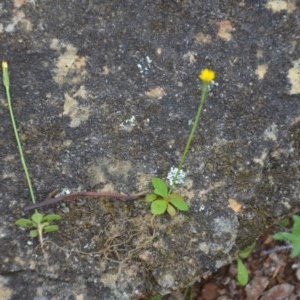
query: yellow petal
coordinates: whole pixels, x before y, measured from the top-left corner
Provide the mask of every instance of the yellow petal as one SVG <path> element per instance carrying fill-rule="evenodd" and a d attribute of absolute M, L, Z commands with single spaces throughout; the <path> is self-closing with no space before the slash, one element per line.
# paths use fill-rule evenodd
<path fill-rule="evenodd" d="M 210 83 L 211 81 L 215 79 L 215 72 L 213 70 L 205 68 L 206 69 L 201 70 L 200 74 L 199 75 L 199 79 L 206 83 Z"/>

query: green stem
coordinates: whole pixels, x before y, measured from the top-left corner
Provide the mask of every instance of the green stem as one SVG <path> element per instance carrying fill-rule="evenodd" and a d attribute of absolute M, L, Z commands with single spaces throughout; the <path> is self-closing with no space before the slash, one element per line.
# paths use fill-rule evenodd
<path fill-rule="evenodd" d="M 196 116 L 193 125 L 192 129 L 188 138 L 187 142 L 180 160 L 178 168 L 176 173 L 173 179 L 172 184 L 169 190 L 168 194 L 170 194 L 175 185 L 177 178 L 184 163 L 192 141 L 198 124 L 201 118 L 201 114 L 204 105 L 209 84 L 205 82 L 203 82 L 201 96 L 200 102 Z"/>
<path fill-rule="evenodd" d="M 13 111 L 12 106 L 10 94 L 10 89 L 9 76 L 7 67 L 3 67 L 3 82 L 6 92 L 6 93 L 8 104 L 9 111 L 13 128 L 17 144 L 22 165 L 25 175 L 30 193 L 32 203 L 35 204 L 35 197 L 29 173 L 27 167 L 20 140 L 17 129 L 16 121 L 15 120 Z"/>

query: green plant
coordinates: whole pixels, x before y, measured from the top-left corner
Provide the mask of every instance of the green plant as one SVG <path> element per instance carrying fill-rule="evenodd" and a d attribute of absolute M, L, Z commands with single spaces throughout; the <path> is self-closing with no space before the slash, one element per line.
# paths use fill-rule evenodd
<path fill-rule="evenodd" d="M 279 232 L 274 234 L 273 237 L 274 240 L 285 241 L 287 241 L 291 243 L 292 248 L 291 257 L 293 258 L 299 255 L 300 251 L 300 216 L 296 215 L 294 215 L 292 216 L 294 223 L 291 232 Z"/>
<path fill-rule="evenodd" d="M 44 215 L 38 212 L 35 212 L 31 217 L 30 219 L 22 218 L 19 219 L 15 221 L 15 225 L 31 229 L 30 232 L 30 237 L 35 238 L 35 237 L 39 237 L 39 239 L 42 245 L 43 239 L 43 233 L 46 233 L 56 231 L 59 229 L 57 225 L 50 224 L 54 221 L 60 220 L 62 216 L 55 214 L 49 214 L 44 216 Z"/>
<path fill-rule="evenodd" d="M 154 188 L 154 192 L 152 194 L 148 194 L 145 198 L 146 202 L 151 202 L 151 213 L 155 215 L 159 215 L 164 213 L 167 211 L 170 216 L 174 216 L 176 213 L 175 207 L 176 208 L 181 211 L 188 211 L 188 206 L 181 195 L 170 193 L 166 184 L 163 180 L 157 177 L 152 177 L 152 184 Z"/>
<path fill-rule="evenodd" d="M 172 191 L 177 181 L 179 175 L 182 170 L 183 165 L 185 161 L 193 139 L 198 124 L 201 118 L 201 115 L 206 98 L 210 83 L 214 80 L 215 76 L 215 71 L 208 69 L 204 69 L 199 73 L 199 78 L 202 82 L 202 87 L 200 101 L 197 113 L 191 130 L 182 155 L 175 175 L 171 181 L 171 185 L 169 189 L 167 185 L 162 179 L 156 177 L 152 178 L 152 184 L 154 188 L 154 192 L 146 196 L 146 201 L 151 203 L 151 210 L 152 214 L 157 215 L 163 214 L 166 210 L 173 217 L 176 213 L 175 207 L 179 210 L 183 211 L 187 211 L 188 207 L 184 200 L 182 196 L 177 194 L 173 194 Z"/>
<path fill-rule="evenodd" d="M 238 253 L 237 262 L 237 271 L 238 269 L 237 275 L 237 279 L 238 283 L 242 286 L 244 286 L 248 283 L 249 277 L 248 271 L 246 267 L 243 262 L 243 260 L 247 259 L 255 247 L 256 243 L 257 242 L 253 242 L 251 245 L 246 247 Z"/>
<path fill-rule="evenodd" d="M 10 92 L 10 83 L 8 69 L 8 65 L 6 61 L 2 61 L 2 68 L 3 84 L 5 88 L 9 111 L 12 125 L 17 144 L 18 149 L 22 165 L 29 190 L 32 203 L 35 204 L 36 202 L 32 184 L 26 163 L 25 158 L 22 147 L 17 128 L 16 122 L 14 116 L 11 99 Z M 15 225 L 23 227 L 36 228 L 30 231 L 30 237 L 39 237 L 41 244 L 43 240 L 43 231 L 47 232 L 59 230 L 57 225 L 51 225 L 51 221 L 59 220 L 62 217 L 53 214 L 44 216 L 36 210 L 30 219 L 21 218 L 15 221 Z"/>

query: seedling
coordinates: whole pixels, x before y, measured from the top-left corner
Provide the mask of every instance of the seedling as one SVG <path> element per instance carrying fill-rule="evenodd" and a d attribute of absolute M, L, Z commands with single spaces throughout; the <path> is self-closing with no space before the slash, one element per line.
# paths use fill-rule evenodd
<path fill-rule="evenodd" d="M 32 203 L 35 204 L 36 202 L 32 184 L 26 163 L 25 158 L 22 147 L 18 132 L 16 123 L 13 112 L 11 99 L 10 92 L 10 83 L 8 69 L 8 65 L 6 61 L 2 61 L 2 66 L 3 84 L 5 88 L 9 111 L 13 128 L 22 165 L 29 190 Z M 36 210 L 30 219 L 20 218 L 14 224 L 23 227 L 35 228 L 30 231 L 30 236 L 34 238 L 35 237 L 39 237 L 39 240 L 42 244 L 43 238 L 43 232 L 49 232 L 58 230 L 58 225 L 51 225 L 51 221 L 59 220 L 61 217 L 58 215 L 48 215 L 44 216 Z"/>
<path fill-rule="evenodd" d="M 274 234 L 273 237 L 274 240 L 285 241 L 287 241 L 292 244 L 291 245 L 292 247 L 291 258 L 294 258 L 298 256 L 300 252 L 300 216 L 296 215 L 294 215 L 292 216 L 294 223 L 291 232 L 279 232 Z"/>
<path fill-rule="evenodd" d="M 254 242 L 249 246 L 248 246 L 242 250 L 238 253 L 237 262 L 237 268 L 238 270 L 237 275 L 237 279 L 238 283 L 242 286 L 244 286 L 247 284 L 249 280 L 249 276 L 248 271 L 246 267 L 243 262 L 243 260 L 247 259 L 249 257 L 256 245 L 256 242 Z"/>
<path fill-rule="evenodd" d="M 214 80 L 215 76 L 215 71 L 208 69 L 204 69 L 199 73 L 199 78 L 202 82 L 202 90 L 198 110 L 189 136 L 187 141 L 176 172 L 169 189 L 167 185 L 162 179 L 156 177 L 152 178 L 152 184 L 154 188 L 154 193 L 147 195 L 145 199 L 147 202 L 151 202 L 151 210 L 152 214 L 157 215 L 162 214 L 167 211 L 170 215 L 170 216 L 174 216 L 176 213 L 175 207 L 179 210 L 183 211 L 187 211 L 188 207 L 181 195 L 171 193 L 174 187 L 177 182 L 177 179 L 181 171 L 186 158 L 198 124 L 201 118 L 201 115 L 206 98 L 207 93 L 209 88 L 209 84 Z"/>
<path fill-rule="evenodd" d="M 155 215 L 161 215 L 167 211 L 171 217 L 175 216 L 176 212 L 176 208 L 181 211 L 188 211 L 188 206 L 181 195 L 170 193 L 166 184 L 164 181 L 157 177 L 152 177 L 152 184 L 154 188 L 154 192 L 152 194 L 148 194 L 145 199 L 146 201 L 151 203 L 151 213 Z"/>
<path fill-rule="evenodd" d="M 59 229 L 57 225 L 54 225 L 50 223 L 61 219 L 61 216 L 56 214 L 49 214 L 45 216 L 39 212 L 35 212 L 31 217 L 30 219 L 22 218 L 18 219 L 15 223 L 15 225 L 31 229 L 30 232 L 30 237 L 34 238 L 39 236 L 39 240 L 42 245 L 43 243 L 43 232 L 46 233 L 56 231 Z"/>

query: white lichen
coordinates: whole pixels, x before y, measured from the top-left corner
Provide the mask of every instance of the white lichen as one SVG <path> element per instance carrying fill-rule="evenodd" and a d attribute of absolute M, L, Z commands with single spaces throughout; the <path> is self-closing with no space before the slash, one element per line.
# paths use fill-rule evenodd
<path fill-rule="evenodd" d="M 131 132 L 134 127 L 136 124 L 136 120 L 135 116 L 131 116 L 130 118 L 125 120 L 125 121 L 120 124 L 120 128 L 123 130 L 128 131 L 126 132 Z"/>
<path fill-rule="evenodd" d="M 178 168 L 176 167 L 171 167 L 171 168 L 167 176 L 169 182 L 170 187 L 173 183 L 174 178 L 178 170 Z M 184 184 L 187 173 L 182 170 L 180 170 L 176 180 L 175 184 Z"/>

